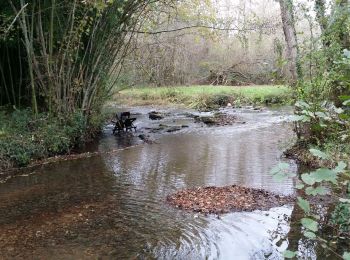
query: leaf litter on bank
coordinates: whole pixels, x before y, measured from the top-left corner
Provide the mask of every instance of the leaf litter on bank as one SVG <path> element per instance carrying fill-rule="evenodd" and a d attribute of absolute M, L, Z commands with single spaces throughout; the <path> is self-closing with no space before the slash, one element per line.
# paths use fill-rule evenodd
<path fill-rule="evenodd" d="M 183 190 L 167 196 L 167 201 L 169 204 L 181 209 L 208 214 L 221 214 L 231 212 L 262 210 L 266 210 L 275 207 L 291 203 L 295 200 L 293 197 L 287 196 L 282 196 L 261 189 L 257 189 L 241 187 L 236 185 L 220 187 L 205 187 Z"/>

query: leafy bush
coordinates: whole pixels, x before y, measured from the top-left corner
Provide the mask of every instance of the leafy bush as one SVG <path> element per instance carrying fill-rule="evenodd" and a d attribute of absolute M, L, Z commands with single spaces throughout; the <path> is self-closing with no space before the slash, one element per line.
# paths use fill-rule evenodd
<path fill-rule="evenodd" d="M 349 182 L 350 174 L 347 169 L 348 165 L 343 161 L 338 162 L 336 167 L 330 168 L 320 168 L 310 172 L 299 175 L 299 182 L 296 186 L 296 188 L 304 191 L 305 196 L 297 198 L 297 205 L 301 208 L 304 213 L 304 217 L 300 220 L 303 230 L 303 234 L 307 239 L 319 241 L 323 247 L 328 247 L 327 241 L 322 238 L 319 230 L 323 223 L 324 219 L 321 215 L 321 213 L 314 209 L 310 199 L 311 197 L 329 195 L 338 198 L 335 209 L 332 213 L 329 223 L 339 235 L 340 233 L 348 238 L 350 235 L 350 215 Z M 293 174 L 288 171 L 289 167 L 287 163 L 282 163 L 271 170 L 271 173 L 277 181 L 282 181 L 286 179 L 295 177 L 295 174 Z M 329 160 L 330 156 L 322 151 L 315 149 L 310 149 L 310 153 L 322 160 Z M 287 250 L 284 255 L 287 258 L 294 258 L 297 254 L 297 252 Z M 344 190 L 344 187 L 348 189 L 347 194 L 336 192 L 339 190 Z M 349 254 L 345 252 L 344 255 Z"/>
<path fill-rule="evenodd" d="M 103 121 L 103 117 L 91 117 L 88 123 L 83 113 L 76 113 L 69 117 L 64 117 L 60 118 L 56 117 L 52 118 L 45 114 L 41 114 L 36 117 L 32 115 L 31 111 L 27 110 L 17 110 L 9 114 L 0 113 L 0 127 L 1 131 L 0 140 L 0 157 L 3 165 L 2 170 L 11 166 L 26 166 L 33 160 L 43 159 L 55 155 L 69 153 L 72 148 L 83 143 L 88 139 L 90 134 L 95 133 L 99 130 Z"/>
<path fill-rule="evenodd" d="M 206 109 L 214 108 L 214 104 L 211 101 L 211 96 L 208 94 L 203 93 L 198 95 L 192 100 L 191 104 L 190 102 L 190 107 L 197 109 L 205 110 Z"/>
<path fill-rule="evenodd" d="M 349 236 L 350 228 L 350 204 L 348 203 L 339 203 L 335 208 L 334 212 L 332 213 L 331 220 L 331 224 L 333 224 L 333 226 L 337 227 L 338 231 L 337 233 L 340 235 L 344 235 L 344 234 Z"/>
<path fill-rule="evenodd" d="M 306 139 L 310 143 L 320 145 L 324 144 L 327 141 L 335 141 L 340 140 L 343 142 L 348 140 L 350 136 L 350 125 L 349 102 L 345 101 L 343 108 L 336 107 L 333 103 L 324 101 L 320 103 L 309 103 L 302 101 L 298 101 L 296 104 L 296 116 L 292 117 L 295 124 L 295 130 L 300 140 L 301 139 Z"/>
<path fill-rule="evenodd" d="M 232 97 L 230 95 L 224 94 L 217 94 L 219 95 L 214 95 L 212 98 L 211 102 L 216 105 L 221 106 L 225 106 L 232 101 Z"/>
<path fill-rule="evenodd" d="M 202 93 L 195 97 L 192 101 L 190 105 L 192 107 L 198 109 L 214 109 L 220 107 L 226 106 L 229 103 L 233 102 L 233 98 L 231 95 L 225 94 L 217 94 L 213 95 L 205 93 Z"/>
<path fill-rule="evenodd" d="M 162 91 L 161 90 L 160 96 L 161 94 L 161 98 L 167 99 L 171 99 L 176 98 L 179 93 L 175 89 L 171 88 L 168 88 L 166 89 Z"/>

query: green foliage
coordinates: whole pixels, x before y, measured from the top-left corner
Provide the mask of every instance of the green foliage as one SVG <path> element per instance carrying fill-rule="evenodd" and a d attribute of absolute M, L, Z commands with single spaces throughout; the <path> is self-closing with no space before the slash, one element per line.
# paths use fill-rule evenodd
<path fill-rule="evenodd" d="M 325 187 L 319 186 L 315 188 L 313 187 L 307 187 L 305 190 L 306 194 L 309 195 L 315 196 L 318 195 L 322 195 L 322 196 L 327 194 L 328 193 Z"/>
<path fill-rule="evenodd" d="M 316 183 L 326 182 L 330 182 L 336 185 L 337 184 L 337 180 L 338 174 L 336 171 L 329 169 L 323 168 L 321 168 L 309 173 L 306 173 L 302 175 L 302 179 L 305 183 L 309 185 L 313 185 Z"/>
<path fill-rule="evenodd" d="M 331 12 L 327 13 L 325 8 L 327 1 L 315 1 L 316 22 L 321 30 L 321 38 L 315 38 L 314 34 L 302 49 L 303 54 L 302 59 L 306 72 L 300 81 L 297 89 L 298 101 L 295 106 L 296 113 L 293 119 L 300 144 L 307 149 L 310 148 L 310 159 L 327 165 L 300 176 L 301 182 L 297 187 L 305 192 L 306 196 L 298 199 L 298 205 L 304 212 L 304 218 L 300 221 L 305 229 L 303 233 L 307 239 L 317 239 L 323 247 L 328 247 L 328 241 L 322 239 L 317 232 L 324 224 L 332 226 L 337 233 L 332 242 L 336 243 L 340 233 L 344 237 L 349 238 L 349 221 L 350 217 L 348 196 L 344 197 L 344 191 L 348 181 L 347 163 L 350 150 L 349 142 L 350 132 L 350 62 L 350 28 L 349 1 L 332 1 L 330 6 Z M 331 219 L 328 223 L 322 223 L 325 221 L 309 201 L 308 196 L 323 196 L 325 195 L 334 197 L 341 196 L 340 200 L 336 203 Z M 314 19 L 310 14 L 306 16 L 310 24 L 310 28 L 313 29 Z M 343 258 L 349 257 L 349 253 L 345 252 Z"/>
<path fill-rule="evenodd" d="M 297 188 L 305 191 L 306 196 L 301 196 L 297 198 L 297 205 L 304 211 L 304 216 L 300 221 L 304 229 L 302 234 L 307 238 L 313 240 L 317 240 L 321 242 L 323 247 L 327 247 L 326 240 L 320 238 L 318 232 L 320 227 L 324 225 L 321 215 L 315 209 L 310 201 L 308 196 L 322 196 L 326 195 L 331 196 L 341 196 L 338 203 L 336 203 L 335 208 L 332 212 L 331 217 L 328 224 L 333 227 L 337 235 L 348 238 L 350 237 L 350 184 L 348 180 L 350 176 L 347 170 L 347 165 L 344 161 L 339 161 L 334 168 L 320 168 L 308 173 L 301 174 L 300 178 L 301 183 L 297 184 Z M 271 172 L 277 180 L 281 181 L 294 176 L 288 173 L 288 164 L 283 163 L 278 165 L 271 170 Z M 329 159 L 330 158 L 329 154 L 317 149 L 312 149 L 312 154 L 321 159 Z M 287 255 L 293 257 L 292 252 L 287 250 Z M 345 187 L 347 190 L 346 194 L 340 193 Z"/>
<path fill-rule="evenodd" d="M 343 255 L 343 259 L 346 260 L 350 260 L 350 253 L 349 252 L 345 252 Z"/>
<path fill-rule="evenodd" d="M 231 96 L 227 94 L 217 94 L 212 97 L 212 103 L 213 103 L 221 107 L 225 106 L 229 103 L 234 101 L 233 100 Z"/>
<path fill-rule="evenodd" d="M 350 203 L 340 203 L 336 205 L 336 207 L 331 216 L 331 223 L 338 229 L 338 233 L 343 234 L 350 234 Z"/>
<path fill-rule="evenodd" d="M 319 157 L 319 158 L 324 160 L 327 159 L 328 159 L 328 155 L 325 153 L 319 150 L 315 149 L 311 149 L 308 151 L 310 151 L 312 155 Z"/>
<path fill-rule="evenodd" d="M 153 5 L 148 1 L 125 0 L 121 1 L 110 0 L 78 1 L 56 0 L 51 1 L 41 0 L 22 1 L 12 0 L 0 2 L 0 76 L 5 75 L 1 80 L 0 89 L 0 106 L 7 105 L 22 108 L 32 105 L 33 110 L 41 112 L 47 112 L 51 115 L 69 117 L 81 110 L 88 117 L 92 116 L 91 111 L 99 111 L 104 102 L 110 93 L 112 86 L 118 77 L 120 67 L 126 55 L 130 35 L 128 31 L 140 24 L 143 19 L 138 19 L 144 14 L 151 11 Z M 3 38 L 3 31 L 16 16 L 11 33 Z M 32 63 L 31 59 L 37 61 Z"/>
<path fill-rule="evenodd" d="M 304 232 L 304 236 L 307 238 L 312 239 L 316 239 L 317 237 L 317 235 L 313 232 L 309 231 L 305 231 L 307 232 Z"/>
<path fill-rule="evenodd" d="M 292 119 L 295 123 L 295 129 L 299 138 L 307 141 L 311 144 L 315 144 L 319 146 L 323 143 L 334 140 L 339 142 L 340 139 L 343 142 L 347 140 L 350 136 L 350 118 L 349 111 L 347 106 L 337 107 L 332 103 L 326 101 L 314 103 L 302 101 L 298 101 L 296 104 L 296 114 Z M 313 155 L 322 159 L 327 159 L 326 156 L 316 149 L 311 149 L 310 151 Z"/>
<path fill-rule="evenodd" d="M 191 102 L 190 107 L 198 109 L 211 109 L 215 108 L 224 107 L 229 103 L 231 103 L 235 104 L 235 99 L 239 99 L 236 97 L 234 97 L 227 94 L 209 94 L 203 93 L 193 98 Z"/>
<path fill-rule="evenodd" d="M 318 224 L 315 220 L 308 218 L 302 218 L 301 220 L 301 224 L 307 229 L 311 231 L 316 232 L 318 231 Z"/>
<path fill-rule="evenodd" d="M 288 163 L 287 163 L 281 162 L 283 163 L 279 163 L 278 165 L 271 169 L 270 174 L 272 174 L 274 179 L 275 180 L 280 182 L 285 180 L 289 178 L 294 176 L 294 174 L 290 173 L 289 169 L 290 167 Z"/>
<path fill-rule="evenodd" d="M 285 258 L 289 259 L 293 258 L 297 256 L 297 252 L 292 251 L 288 250 L 286 250 L 283 255 Z"/>
<path fill-rule="evenodd" d="M 314 102 L 326 99 L 336 102 L 338 105 L 339 96 L 345 94 L 349 94 L 350 89 L 349 72 L 350 68 L 349 63 L 350 56 L 348 50 L 350 47 L 350 14 L 349 16 L 350 5 L 348 1 L 332 1 L 330 14 L 325 11 L 325 6 L 321 7 L 317 5 L 323 2 L 321 6 L 325 4 L 324 1 L 316 1 L 317 21 L 321 27 L 321 37 L 317 38 L 312 37 L 308 43 L 302 48 L 305 48 L 305 53 L 302 58 L 305 64 L 304 69 L 306 70 L 311 69 L 303 75 L 309 75 L 309 78 L 304 78 L 299 90 L 299 98 Z M 312 21 L 312 16 L 307 18 Z"/>
<path fill-rule="evenodd" d="M 87 124 L 85 116 L 81 113 L 75 113 L 70 117 L 54 118 L 50 117 L 46 114 L 41 114 L 34 116 L 30 110 L 17 110 L 9 114 L 5 113 L 0 113 L 0 129 L 2 129 L 2 133 L 0 137 L 0 159 L 10 161 L 9 165 L 22 166 L 26 166 L 33 160 L 41 159 L 55 155 L 69 153 L 72 148 L 84 142 L 88 139 L 90 133 L 95 132 L 101 125 L 101 120 L 91 121 Z"/>
<path fill-rule="evenodd" d="M 298 204 L 301 209 L 303 209 L 304 212 L 308 214 L 310 211 L 310 203 L 306 200 L 300 197 L 296 198 L 298 199 Z"/>

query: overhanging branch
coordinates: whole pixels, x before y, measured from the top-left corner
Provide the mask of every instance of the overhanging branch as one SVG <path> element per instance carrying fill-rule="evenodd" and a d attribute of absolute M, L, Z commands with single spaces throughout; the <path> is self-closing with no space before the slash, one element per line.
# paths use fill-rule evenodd
<path fill-rule="evenodd" d="M 242 29 L 238 28 L 225 28 L 212 26 L 200 25 L 193 25 L 191 26 L 186 26 L 179 28 L 162 30 L 158 31 L 124 31 L 126 32 L 142 34 L 148 34 L 153 35 L 157 34 L 174 32 L 191 29 L 197 28 L 208 29 L 223 31 L 236 31 L 240 32 L 253 31 L 264 29 L 271 29 L 275 27 L 273 26 L 267 28 L 260 26 L 261 27 L 251 28 L 246 28 Z"/>
<path fill-rule="evenodd" d="M 14 24 L 16 22 L 20 15 L 28 5 L 28 3 L 26 3 L 17 13 L 15 17 L 11 23 L 5 31 L 4 33 L 4 37 L 5 39 L 7 35 L 9 31 L 10 31 Z"/>

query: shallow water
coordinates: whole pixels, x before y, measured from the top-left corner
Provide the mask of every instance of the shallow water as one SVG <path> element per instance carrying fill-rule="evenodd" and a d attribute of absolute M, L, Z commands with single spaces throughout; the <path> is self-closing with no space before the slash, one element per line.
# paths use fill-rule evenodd
<path fill-rule="evenodd" d="M 282 259 L 281 252 L 288 246 L 287 237 L 293 243 L 299 243 L 298 232 L 290 232 L 292 218 L 297 214 L 292 204 L 264 211 L 233 213 L 218 216 L 209 216 L 181 211 L 166 204 L 166 196 L 180 189 L 202 186 L 217 185 L 221 186 L 235 184 L 248 187 L 261 188 L 280 194 L 290 195 L 295 192 L 292 180 L 277 184 L 268 171 L 281 160 L 282 151 L 294 136 L 290 124 L 286 122 L 291 112 L 290 108 L 258 111 L 246 109 L 224 111 L 237 115 L 242 124 L 220 127 L 208 127 L 195 123 L 180 111 L 170 111 L 171 115 L 163 120 L 154 122 L 147 119 L 148 108 L 134 108 L 133 112 L 139 112 L 137 123 L 140 132 L 159 123 L 190 126 L 176 133 L 154 134 L 155 144 L 145 144 L 136 136 L 111 136 L 112 125 L 106 127 L 102 138 L 94 148 L 102 152 L 118 148 L 134 146 L 114 153 L 105 153 L 91 158 L 62 162 L 36 168 L 22 175 L 10 179 L 0 185 L 0 255 L 4 258 L 81 259 L 109 258 L 114 259 L 156 258 L 161 259 Z M 317 257 L 312 245 L 308 245 L 306 250 L 312 259 Z M 292 169 L 296 170 L 295 164 L 290 162 Z"/>

